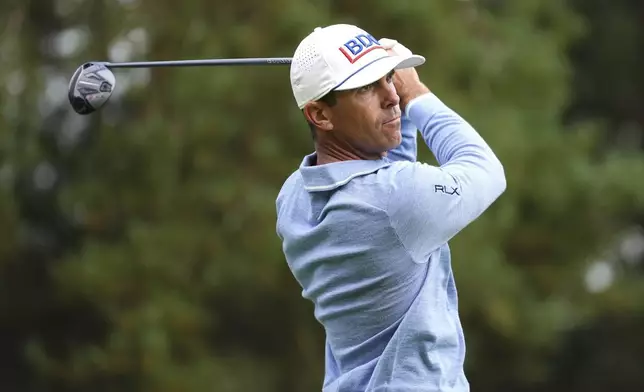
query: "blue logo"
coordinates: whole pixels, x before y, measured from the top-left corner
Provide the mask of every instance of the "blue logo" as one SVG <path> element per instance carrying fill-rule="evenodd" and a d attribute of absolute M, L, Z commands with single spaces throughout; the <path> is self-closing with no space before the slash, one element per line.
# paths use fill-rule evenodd
<path fill-rule="evenodd" d="M 379 42 L 371 35 L 367 34 L 361 34 L 348 41 L 342 46 L 339 49 L 352 65 L 362 57 L 373 50 L 378 49 L 383 49 Z"/>

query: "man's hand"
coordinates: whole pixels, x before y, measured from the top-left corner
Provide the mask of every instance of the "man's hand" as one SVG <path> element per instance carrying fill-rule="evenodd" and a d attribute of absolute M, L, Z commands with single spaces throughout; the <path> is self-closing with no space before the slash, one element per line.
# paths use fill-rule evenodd
<path fill-rule="evenodd" d="M 429 88 L 420 81 L 419 76 L 415 68 L 408 68 L 404 69 L 396 70 L 393 79 L 394 85 L 400 98 L 400 108 L 404 111 L 408 102 L 419 96 L 429 92 Z M 413 54 L 410 50 L 395 40 L 386 38 L 379 39 L 379 41 L 384 48 L 392 55 L 398 55 L 405 56 Z"/>

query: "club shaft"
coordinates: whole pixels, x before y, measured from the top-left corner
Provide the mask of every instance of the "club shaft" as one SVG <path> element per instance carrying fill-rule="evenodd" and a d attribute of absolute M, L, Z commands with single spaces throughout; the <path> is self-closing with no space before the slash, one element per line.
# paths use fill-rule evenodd
<path fill-rule="evenodd" d="M 116 63 L 108 62 L 101 62 L 108 68 L 140 68 L 163 67 L 177 67 L 200 66 L 215 66 L 238 65 L 281 65 L 290 64 L 292 59 L 285 57 L 277 57 L 273 58 L 241 58 L 219 59 L 180 60 L 162 61 L 121 62 Z"/>

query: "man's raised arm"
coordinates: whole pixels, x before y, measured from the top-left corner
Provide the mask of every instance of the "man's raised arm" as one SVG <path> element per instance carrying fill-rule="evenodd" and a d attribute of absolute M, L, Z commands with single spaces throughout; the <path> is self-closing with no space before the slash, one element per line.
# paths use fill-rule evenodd
<path fill-rule="evenodd" d="M 472 126 L 446 105 L 417 79 L 414 72 L 398 75 L 405 80 L 398 81 L 401 97 L 401 107 L 407 114 L 412 122 L 421 132 L 423 138 L 439 163 L 439 167 L 419 162 L 394 165 L 396 172 L 393 177 L 388 210 L 392 225 L 416 262 L 425 262 L 432 251 L 449 240 L 483 213 L 506 189 L 506 181 L 503 166 L 488 145 Z"/>

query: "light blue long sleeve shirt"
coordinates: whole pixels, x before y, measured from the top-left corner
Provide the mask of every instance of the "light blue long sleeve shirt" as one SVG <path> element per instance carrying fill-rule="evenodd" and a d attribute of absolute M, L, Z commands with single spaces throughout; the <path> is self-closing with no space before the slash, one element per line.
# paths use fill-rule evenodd
<path fill-rule="evenodd" d="M 281 240 L 287 264 L 302 288 L 302 296 L 314 303 L 314 315 L 324 328 L 326 336 L 325 373 L 322 392 L 469 392 L 469 384 L 464 373 L 465 340 L 458 312 L 458 297 L 452 270 L 448 241 L 487 209 L 505 191 L 506 183 L 503 166 L 481 136 L 463 119 L 431 92 L 415 99 L 408 104 L 402 118 L 403 141 L 383 159 L 345 161 L 315 166 L 315 154 L 306 156 L 298 169 L 285 182 L 277 198 L 277 233 Z M 417 138 L 418 130 L 440 165 L 434 166 L 417 161 Z"/>

